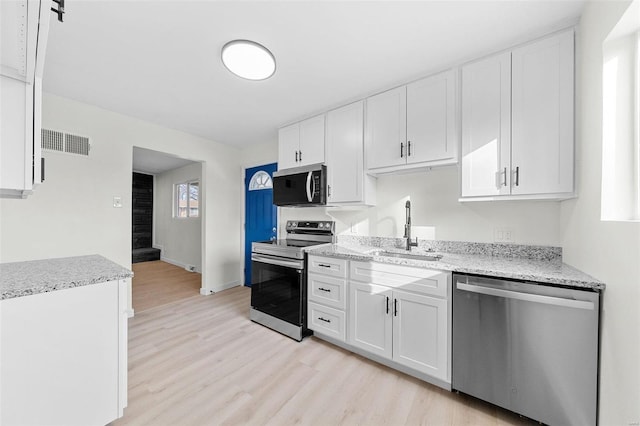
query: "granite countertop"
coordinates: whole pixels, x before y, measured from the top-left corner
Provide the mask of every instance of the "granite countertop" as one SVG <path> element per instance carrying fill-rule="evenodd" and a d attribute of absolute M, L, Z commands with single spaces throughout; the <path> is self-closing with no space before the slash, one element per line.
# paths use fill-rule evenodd
<path fill-rule="evenodd" d="M 605 284 L 590 276 L 562 262 L 561 256 L 547 255 L 544 250 L 537 246 L 513 246 L 517 256 L 513 256 L 506 252 L 496 254 L 495 246 L 505 251 L 504 245 L 484 245 L 492 248 L 491 254 L 483 254 L 478 250 L 469 249 L 467 253 L 450 253 L 437 250 L 436 253 L 443 256 L 438 260 L 422 260 L 392 257 L 372 254 L 382 249 L 378 244 L 371 245 L 338 243 L 308 250 L 309 254 L 314 255 L 336 257 L 353 260 L 378 262 L 481 275 L 502 278 L 506 278 L 597 290 L 605 289 Z M 415 254 L 435 254 L 420 248 L 411 251 Z M 403 249 L 384 247 L 384 250 L 403 253 Z M 472 245 L 477 243 L 467 243 Z"/>
<path fill-rule="evenodd" d="M 99 255 L 89 255 L 87 256 L 71 257 L 8 263 L 0 263 L 0 300 L 8 299 L 36 294 L 77 287 L 132 277 L 133 272 Z"/>

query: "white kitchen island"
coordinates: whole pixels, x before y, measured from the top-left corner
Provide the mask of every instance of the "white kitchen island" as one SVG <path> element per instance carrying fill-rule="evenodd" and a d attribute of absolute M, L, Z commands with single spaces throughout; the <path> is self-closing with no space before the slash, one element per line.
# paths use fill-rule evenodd
<path fill-rule="evenodd" d="M 128 280 L 133 273 L 99 255 L 0 264 L 0 425 L 97 425 L 106 424 L 122 416 L 127 403 L 127 314 Z"/>

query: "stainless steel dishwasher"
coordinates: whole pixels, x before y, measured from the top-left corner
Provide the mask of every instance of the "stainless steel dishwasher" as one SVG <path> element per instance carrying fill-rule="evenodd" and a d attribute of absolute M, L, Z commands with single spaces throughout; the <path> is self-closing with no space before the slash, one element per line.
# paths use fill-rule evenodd
<path fill-rule="evenodd" d="M 600 293 L 596 291 L 554 287 L 533 283 L 494 279 L 454 273 L 453 310 L 453 345 L 452 388 L 546 424 L 555 425 L 593 425 L 597 424 L 599 327 Z"/>

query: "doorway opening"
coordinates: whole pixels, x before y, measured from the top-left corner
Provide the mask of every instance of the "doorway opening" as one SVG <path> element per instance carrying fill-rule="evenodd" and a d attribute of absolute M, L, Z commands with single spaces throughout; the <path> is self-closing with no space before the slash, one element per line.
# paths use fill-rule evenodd
<path fill-rule="evenodd" d="M 132 202 L 132 259 L 134 275 L 132 282 L 132 303 L 134 310 L 145 309 L 169 303 L 200 294 L 204 264 L 202 243 L 203 239 L 204 194 L 202 190 L 203 180 L 203 163 L 182 158 L 166 153 L 135 147 L 133 151 Z"/>

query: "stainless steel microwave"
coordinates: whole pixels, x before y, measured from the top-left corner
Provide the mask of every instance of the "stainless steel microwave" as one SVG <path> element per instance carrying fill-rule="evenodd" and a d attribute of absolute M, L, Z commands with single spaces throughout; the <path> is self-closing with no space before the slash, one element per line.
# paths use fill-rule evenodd
<path fill-rule="evenodd" d="M 327 175 L 326 166 L 319 164 L 314 164 L 309 166 L 280 170 L 274 173 L 273 178 L 273 201 L 275 205 L 282 206 L 294 206 L 298 207 L 309 206 L 324 206 L 327 202 Z"/>

